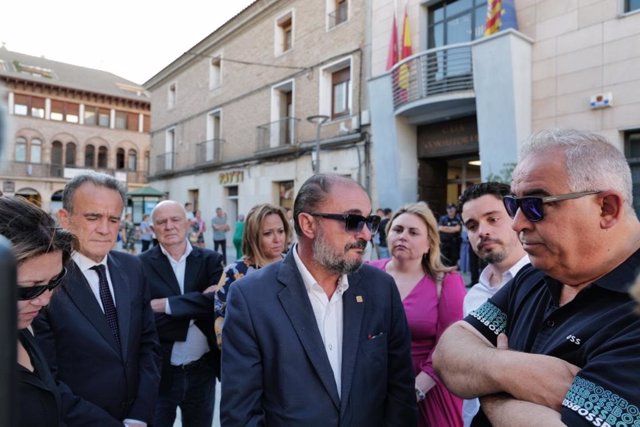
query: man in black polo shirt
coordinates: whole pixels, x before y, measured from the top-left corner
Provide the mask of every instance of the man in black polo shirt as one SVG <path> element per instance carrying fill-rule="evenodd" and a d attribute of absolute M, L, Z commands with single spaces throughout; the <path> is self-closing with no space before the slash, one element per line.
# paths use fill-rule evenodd
<path fill-rule="evenodd" d="M 434 354 L 434 367 L 449 388 L 463 397 L 481 396 L 482 410 L 471 425 L 503 425 L 640 426 L 640 318 L 634 311 L 635 305 L 628 292 L 640 266 L 640 225 L 633 209 L 631 175 L 624 156 L 601 136 L 573 131 L 542 131 L 524 148 L 521 160 L 513 174 L 512 190 L 515 196 L 505 196 L 505 206 L 533 266 L 524 268 L 490 300 L 461 321 L 451 326 L 442 336 Z"/>

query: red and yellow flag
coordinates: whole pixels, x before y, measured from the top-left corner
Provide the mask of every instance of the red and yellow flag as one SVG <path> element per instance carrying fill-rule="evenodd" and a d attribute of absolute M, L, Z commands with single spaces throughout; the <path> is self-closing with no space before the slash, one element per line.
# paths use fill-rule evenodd
<path fill-rule="evenodd" d="M 412 48 L 411 39 L 408 16 L 407 10 L 405 5 L 405 10 L 403 22 L 402 37 L 400 53 L 400 60 L 407 58 L 412 55 Z M 403 89 L 408 89 L 409 85 L 409 66 L 405 63 L 400 66 L 398 80 L 399 87 Z"/>
<path fill-rule="evenodd" d="M 388 54 L 387 65 L 386 69 L 388 70 L 392 68 L 398 61 L 399 54 L 398 49 L 398 43 L 397 28 L 395 12 L 394 10 L 391 37 Z"/>

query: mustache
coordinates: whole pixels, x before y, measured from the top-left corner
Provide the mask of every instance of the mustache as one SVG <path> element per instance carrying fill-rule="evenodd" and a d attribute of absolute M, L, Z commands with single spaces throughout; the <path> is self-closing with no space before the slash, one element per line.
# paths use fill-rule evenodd
<path fill-rule="evenodd" d="M 363 250 L 365 249 L 367 245 L 367 241 L 365 240 L 359 240 L 356 242 L 345 245 L 345 251 L 347 251 L 351 249 L 359 249 Z"/>
<path fill-rule="evenodd" d="M 482 245 L 488 242 L 492 242 L 494 243 L 501 244 L 502 242 L 501 240 L 492 238 L 482 238 L 478 244 L 476 245 L 476 249 L 479 250 L 480 250 Z"/>

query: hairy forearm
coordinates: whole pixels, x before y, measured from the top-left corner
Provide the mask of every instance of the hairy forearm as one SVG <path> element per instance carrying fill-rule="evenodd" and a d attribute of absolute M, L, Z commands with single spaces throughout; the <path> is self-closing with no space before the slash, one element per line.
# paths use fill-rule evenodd
<path fill-rule="evenodd" d="M 485 414 L 493 427 L 510 427 L 516 425 L 522 427 L 535 427 L 543 425 L 551 427 L 558 426 L 566 426 L 561 420 L 560 413 L 554 410 L 544 406 L 516 399 L 505 394 L 499 394 L 486 396 L 480 399 L 482 408 Z"/>

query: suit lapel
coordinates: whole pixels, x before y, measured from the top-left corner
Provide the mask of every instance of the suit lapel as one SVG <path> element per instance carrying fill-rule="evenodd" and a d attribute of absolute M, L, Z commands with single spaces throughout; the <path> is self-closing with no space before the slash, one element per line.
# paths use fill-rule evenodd
<path fill-rule="evenodd" d="M 153 249 L 151 266 L 163 280 L 158 281 L 157 285 L 168 287 L 173 295 L 181 295 L 180 289 L 175 274 L 167 257 L 163 254 L 159 245 Z M 188 275 L 185 273 L 185 282 L 186 282 Z"/>
<path fill-rule="evenodd" d="M 362 275 L 361 270 L 348 276 L 349 287 L 343 295 L 343 336 L 342 359 L 342 384 L 341 397 L 342 395 L 341 415 L 343 415 L 349 402 L 348 398 L 353 378 L 354 370 L 361 334 L 362 321 L 367 300 L 366 290 L 362 285 Z"/>
<path fill-rule="evenodd" d="M 296 332 L 306 354 L 337 409 L 340 407 L 340 399 L 337 392 L 337 388 L 330 363 L 327 356 L 326 352 L 304 284 L 295 264 L 293 256 L 290 252 L 283 262 L 278 272 L 278 281 L 284 285 L 283 289 L 278 295 L 280 301 Z"/>
<path fill-rule="evenodd" d="M 109 253 L 107 263 L 115 295 L 116 307 L 122 354 L 125 360 L 128 352 L 128 341 L 130 329 L 131 305 L 132 298 L 130 294 L 131 289 L 128 278 L 124 273 L 127 269 L 115 258 Z"/>
<path fill-rule="evenodd" d="M 200 270 L 203 262 L 203 258 L 199 249 L 194 247 L 191 252 L 187 258 L 184 281 L 184 293 L 197 291 L 201 291 L 198 288 L 198 274 L 197 274 Z"/>
<path fill-rule="evenodd" d="M 89 321 L 117 353 L 120 354 L 120 350 L 110 329 L 107 323 L 105 315 L 100 306 L 91 288 L 82 272 L 75 262 L 70 263 L 70 271 L 69 278 L 64 281 L 63 288 L 78 309 Z"/>

